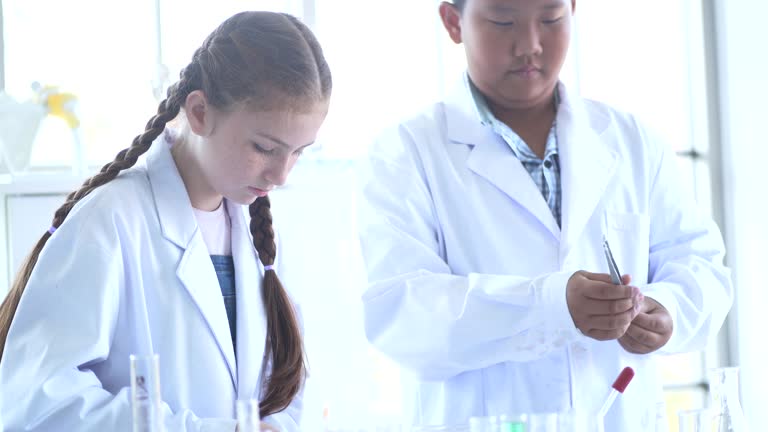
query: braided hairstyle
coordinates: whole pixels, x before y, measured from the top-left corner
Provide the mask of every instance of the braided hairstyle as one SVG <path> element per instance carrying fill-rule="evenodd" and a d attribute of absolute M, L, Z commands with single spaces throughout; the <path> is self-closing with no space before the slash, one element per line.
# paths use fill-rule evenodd
<path fill-rule="evenodd" d="M 264 111 L 278 109 L 301 112 L 329 100 L 332 86 L 331 75 L 319 44 L 309 29 L 292 15 L 267 12 L 241 12 L 229 18 L 210 34 L 194 54 L 191 63 L 182 70 L 179 81 L 169 88 L 166 99 L 159 104 L 156 114 L 149 120 L 143 133 L 135 137 L 131 145 L 117 154 L 115 160 L 103 166 L 97 174 L 86 180 L 80 188 L 68 195 L 65 202 L 54 214 L 52 226 L 58 229 L 76 204 L 95 189 L 115 179 L 120 172 L 133 166 L 163 132 L 167 124 L 178 116 L 191 92 L 201 90 L 211 105 L 223 111 L 246 107 Z M 275 271 L 268 270 L 263 280 L 262 297 L 267 317 L 267 336 L 263 374 L 265 378 L 259 412 L 262 417 L 284 410 L 302 387 L 306 374 L 305 358 L 301 333 L 295 310 Z M 41 251 L 52 234 L 45 231 L 21 267 L 6 298 L 0 306 L 0 357 L 1 361 L 10 326 L 25 288 Z M 269 198 L 263 196 L 249 206 L 251 235 L 260 260 L 266 266 L 274 264 L 276 249 Z"/>

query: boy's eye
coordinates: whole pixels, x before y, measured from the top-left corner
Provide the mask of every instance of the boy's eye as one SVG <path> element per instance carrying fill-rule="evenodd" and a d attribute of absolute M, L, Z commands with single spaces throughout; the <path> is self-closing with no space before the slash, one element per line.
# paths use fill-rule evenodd
<path fill-rule="evenodd" d="M 497 21 L 489 20 L 491 23 L 497 26 L 504 27 L 508 27 L 513 25 L 514 23 L 510 21 Z"/>

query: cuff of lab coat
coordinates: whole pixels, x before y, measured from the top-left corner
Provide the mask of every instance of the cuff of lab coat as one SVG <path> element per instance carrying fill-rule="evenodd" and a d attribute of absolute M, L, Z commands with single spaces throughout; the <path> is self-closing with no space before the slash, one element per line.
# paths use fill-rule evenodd
<path fill-rule="evenodd" d="M 235 432 L 237 428 L 237 421 L 233 419 L 213 418 L 206 418 L 204 419 L 200 419 L 199 428 L 199 432 Z"/>
<path fill-rule="evenodd" d="M 547 319 L 547 324 L 553 328 L 567 330 L 575 330 L 576 328 L 569 310 L 567 302 L 566 291 L 567 283 L 574 272 L 569 271 L 551 274 L 545 278 L 542 289 L 542 296 L 541 300 L 548 313 L 545 315 Z"/>
<path fill-rule="evenodd" d="M 677 300 L 669 287 L 662 283 L 658 283 L 641 289 L 644 296 L 651 298 L 668 310 L 673 322 L 673 332 L 672 336 L 665 346 L 662 349 L 663 352 L 675 352 L 675 347 L 678 346 L 678 333 L 676 324 L 678 319 L 677 315 L 678 309 L 678 305 Z"/>

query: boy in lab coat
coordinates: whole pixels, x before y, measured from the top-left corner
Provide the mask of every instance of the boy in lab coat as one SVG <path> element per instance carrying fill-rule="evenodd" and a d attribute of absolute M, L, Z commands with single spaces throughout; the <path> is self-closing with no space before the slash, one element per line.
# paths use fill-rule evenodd
<path fill-rule="evenodd" d="M 733 301 L 729 271 L 722 265 L 723 243 L 716 225 L 696 209 L 689 192 L 681 187 L 672 152 L 630 115 L 579 97 L 558 81 L 569 43 L 576 0 L 459 0 L 439 5 L 440 16 L 450 39 L 465 46 L 468 74 L 447 99 L 381 135 L 361 165 L 360 234 L 369 282 L 363 298 L 366 333 L 373 345 L 400 364 L 411 382 L 406 391 L 408 417 L 415 424 L 463 424 L 472 416 L 573 411 L 596 414 L 616 377 L 626 365 L 635 368 L 636 378 L 605 418 L 606 431 L 645 431 L 652 426 L 662 394 L 656 367 L 656 354 L 699 350 L 715 337 Z M 623 275 L 619 283 L 612 283 L 603 249 L 605 238 Z"/>

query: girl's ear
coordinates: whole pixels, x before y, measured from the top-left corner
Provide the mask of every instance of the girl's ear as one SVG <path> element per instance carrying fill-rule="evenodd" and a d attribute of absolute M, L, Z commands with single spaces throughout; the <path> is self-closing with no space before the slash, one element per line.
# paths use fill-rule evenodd
<path fill-rule="evenodd" d="M 456 6 L 444 0 L 439 7 L 439 11 L 442 22 L 449 35 L 455 44 L 459 44 L 462 42 L 460 25 L 461 13 L 456 7 Z"/>
<path fill-rule="evenodd" d="M 195 90 L 188 95 L 185 101 L 184 106 L 188 123 L 192 132 L 200 136 L 209 136 L 213 130 L 213 113 L 212 108 L 208 103 L 205 94 L 200 90 Z"/>

